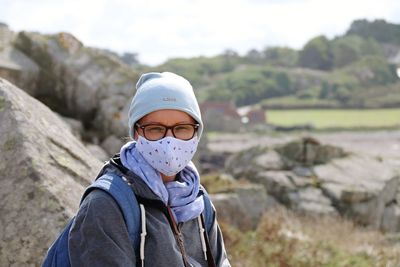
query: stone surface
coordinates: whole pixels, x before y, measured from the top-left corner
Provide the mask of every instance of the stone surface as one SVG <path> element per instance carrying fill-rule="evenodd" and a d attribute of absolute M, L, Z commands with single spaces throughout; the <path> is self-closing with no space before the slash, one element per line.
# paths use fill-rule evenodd
<path fill-rule="evenodd" d="M 100 141 L 112 134 L 122 137 L 127 135 L 126 123 L 128 110 L 138 76 L 131 68 L 124 64 L 116 57 L 99 49 L 85 47 L 81 42 L 72 35 L 67 33 L 62 33 L 51 35 L 43 35 L 38 33 L 20 32 L 15 39 L 15 47 L 23 52 L 39 66 L 41 70 L 38 79 L 39 94 L 33 95 L 54 110 L 63 115 L 81 120 L 84 124 L 99 132 Z"/>
<path fill-rule="evenodd" d="M 123 139 L 118 138 L 114 135 L 110 135 L 101 143 L 101 147 L 111 156 L 119 152 L 124 143 L 122 140 Z"/>
<path fill-rule="evenodd" d="M 236 177 L 251 177 L 256 175 L 260 172 L 267 170 L 281 170 L 284 166 L 279 155 L 275 150 L 269 149 L 265 147 L 256 147 L 234 154 L 226 160 L 226 170 L 230 173 Z"/>
<path fill-rule="evenodd" d="M 228 223 L 243 230 L 255 229 L 262 215 L 268 207 L 276 205 L 274 201 L 269 198 L 263 186 L 254 184 L 247 184 L 240 187 L 241 188 L 236 188 L 233 192 L 213 194 L 210 196 L 217 211 L 218 220 Z"/>
<path fill-rule="evenodd" d="M 4 80 L 0 78 L 0 178 L 1 182 L 0 193 L 1 204 L 0 209 L 0 266 L 38 266 L 42 260 L 47 249 L 54 240 L 71 216 L 76 212 L 80 198 L 85 186 L 94 178 L 101 167 L 101 162 L 94 158 L 87 150 L 70 132 L 66 123 L 50 110 L 38 101 L 30 97 L 26 93 Z"/>
<path fill-rule="evenodd" d="M 70 129 L 70 130 L 75 137 L 81 140 L 84 132 L 84 127 L 81 121 L 75 119 L 64 117 L 61 118 L 66 122 Z"/>
<path fill-rule="evenodd" d="M 382 222 L 381 226 L 382 230 L 389 232 L 400 232 L 400 206 L 396 203 L 392 203 L 385 207 L 385 209 L 383 215 Z"/>
<path fill-rule="evenodd" d="M 254 159 L 255 165 L 265 170 L 280 170 L 284 168 L 284 164 L 280 156 L 276 151 L 271 149 L 272 150 L 268 150 L 264 153 L 260 155 Z"/>
<path fill-rule="evenodd" d="M 238 195 L 234 193 L 220 193 L 218 194 L 210 195 L 213 203 L 217 211 L 217 215 L 218 221 L 227 223 L 231 225 L 240 229 L 250 229 L 252 224 L 250 217 L 247 213 Z"/>
<path fill-rule="evenodd" d="M 40 70 L 38 65 L 27 56 L 18 49 L 17 50 L 13 45 L 15 37 L 15 33 L 9 29 L 7 25 L 0 25 L 0 77 L 6 79 L 11 82 L 22 88 L 30 94 L 36 93 L 36 84 Z"/>
<path fill-rule="evenodd" d="M 329 145 L 322 145 L 319 141 L 314 138 L 310 137 L 305 137 L 305 138 L 298 140 L 293 141 L 280 146 L 276 146 L 276 151 L 281 155 L 287 166 L 287 167 L 292 168 L 298 166 L 310 166 L 318 164 L 323 164 L 328 162 L 335 158 L 345 157 L 346 155 L 345 151 L 342 148 Z"/>
<path fill-rule="evenodd" d="M 273 196 L 281 202 L 287 204 L 289 204 L 288 194 L 291 192 L 296 190 L 296 188 L 289 178 L 288 176 L 291 172 L 281 171 L 265 171 L 260 173 L 253 177 L 248 178 L 250 181 L 264 185 L 267 191 L 267 193 Z"/>
<path fill-rule="evenodd" d="M 314 170 L 321 182 L 321 187 L 337 206 L 341 213 L 364 225 L 371 225 L 377 228 L 381 228 L 382 224 L 382 217 L 384 213 L 385 206 L 396 199 L 399 180 L 396 176 L 399 170 L 388 165 L 384 162 L 368 156 L 352 155 L 345 159 L 337 159 L 326 165 L 316 166 Z"/>
<path fill-rule="evenodd" d="M 103 149 L 99 146 L 91 144 L 86 144 L 86 148 L 94 157 L 103 162 L 107 161 L 113 155 L 108 155 L 108 153 Z"/>
<path fill-rule="evenodd" d="M 323 193 L 320 189 L 311 187 L 307 187 L 296 191 L 290 192 L 288 197 L 289 197 L 292 209 L 299 211 L 303 213 L 312 214 L 327 214 L 336 215 L 337 213 L 336 209 L 332 205 L 331 200 L 326 196 Z"/>
<path fill-rule="evenodd" d="M 249 185 L 244 185 L 234 191 L 237 194 L 241 201 L 245 211 L 249 217 L 250 221 L 251 228 L 256 228 L 261 217 L 269 205 L 267 196 L 266 191 L 264 186 L 255 184 L 247 184 Z"/>
<path fill-rule="evenodd" d="M 334 215 L 338 214 L 350 218 L 358 223 L 387 231 L 398 231 L 398 208 L 400 208 L 400 180 L 399 176 L 400 168 L 390 160 L 363 153 L 349 152 L 335 146 L 322 144 L 314 138 L 306 138 L 299 140 L 294 140 L 284 144 L 280 144 L 274 147 L 254 147 L 240 152 L 231 156 L 225 169 L 237 179 L 244 179 L 264 185 L 269 196 L 273 197 L 282 204 L 296 211 L 309 214 L 329 214 Z M 274 155 L 272 151 L 278 151 L 278 155 Z"/>

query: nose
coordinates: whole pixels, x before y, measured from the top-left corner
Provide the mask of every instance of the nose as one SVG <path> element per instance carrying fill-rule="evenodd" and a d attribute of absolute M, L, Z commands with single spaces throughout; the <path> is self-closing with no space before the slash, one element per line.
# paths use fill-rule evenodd
<path fill-rule="evenodd" d="M 172 129 L 167 129 L 166 135 L 164 136 L 173 136 Z"/>

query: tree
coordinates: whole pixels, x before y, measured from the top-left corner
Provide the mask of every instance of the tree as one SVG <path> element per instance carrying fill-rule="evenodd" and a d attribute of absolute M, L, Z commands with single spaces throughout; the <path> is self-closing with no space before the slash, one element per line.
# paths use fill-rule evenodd
<path fill-rule="evenodd" d="M 262 62 L 263 58 L 263 54 L 257 50 L 255 49 L 250 49 L 252 50 L 248 51 L 245 57 L 246 60 L 251 64 L 258 64 Z"/>
<path fill-rule="evenodd" d="M 303 67 L 314 69 L 326 70 L 330 70 L 333 65 L 333 59 L 330 42 L 325 36 L 319 36 L 310 40 L 304 47 L 300 52 L 299 58 L 300 64 Z"/>
<path fill-rule="evenodd" d="M 392 24 L 393 23 L 388 23 L 384 20 L 375 20 L 371 22 L 365 19 L 357 20 L 352 23 L 349 30 L 347 31 L 346 35 L 355 34 L 365 38 L 373 38 L 379 42 L 386 43 L 391 43 L 395 44 L 400 45 L 400 25 Z"/>
<path fill-rule="evenodd" d="M 285 67 L 294 67 L 297 65 L 298 59 L 298 53 L 296 50 L 286 47 L 267 47 L 263 52 L 264 56 L 264 60 L 265 60 L 267 64 Z"/>
<path fill-rule="evenodd" d="M 128 65 L 133 67 L 139 65 L 138 54 L 136 53 L 132 53 L 126 52 L 120 57 L 123 62 Z"/>

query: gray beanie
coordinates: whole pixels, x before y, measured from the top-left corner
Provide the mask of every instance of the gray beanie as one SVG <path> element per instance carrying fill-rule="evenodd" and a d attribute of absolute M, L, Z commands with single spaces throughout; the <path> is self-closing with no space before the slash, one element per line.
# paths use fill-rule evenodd
<path fill-rule="evenodd" d="M 136 93 L 131 102 L 129 110 L 129 134 L 131 138 L 134 138 L 134 125 L 144 116 L 154 111 L 165 109 L 170 109 L 179 110 L 187 113 L 200 124 L 198 131 L 198 138 L 202 137 L 203 125 L 199 106 L 191 85 L 185 78 L 170 72 L 159 73 L 153 72 L 144 74 L 141 76 L 136 85 Z"/>

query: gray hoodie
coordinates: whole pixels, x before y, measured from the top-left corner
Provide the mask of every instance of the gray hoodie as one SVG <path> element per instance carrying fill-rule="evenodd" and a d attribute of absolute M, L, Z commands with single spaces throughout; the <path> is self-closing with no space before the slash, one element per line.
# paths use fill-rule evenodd
<path fill-rule="evenodd" d="M 82 203 L 70 232 L 69 239 L 69 255 L 72 266 L 122 266 L 120 267 L 140 266 L 138 258 L 129 238 L 128 231 L 121 210 L 113 198 L 107 193 L 99 189 L 95 189 L 89 193 Z M 147 234 L 145 245 L 145 266 L 157 267 L 162 266 L 185 266 L 181 251 L 166 215 L 158 208 L 145 206 Z M 192 267 L 209 266 L 203 254 L 197 218 L 177 225 L 182 238 L 187 261 Z M 227 267 L 231 265 L 227 258 L 221 231 L 217 223 L 215 209 L 213 208 L 214 213 L 212 227 L 208 234 L 211 251 L 217 266 Z M 141 179 L 134 177 L 132 187 L 136 196 L 151 201 L 161 201 L 158 196 L 153 193 Z M 122 176 L 130 173 L 120 162 L 116 156 L 113 161 L 117 165 L 107 164 L 102 173 L 115 172 Z"/>

